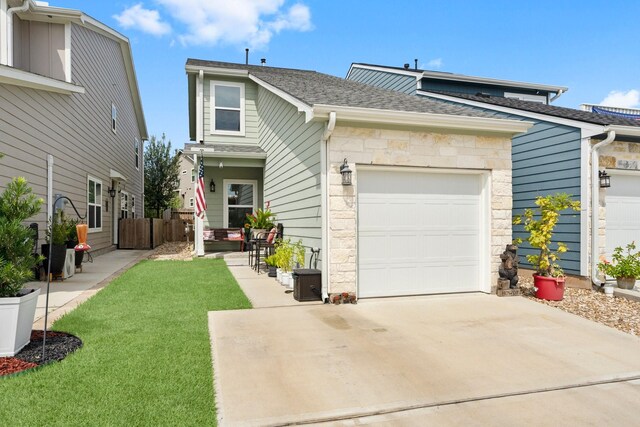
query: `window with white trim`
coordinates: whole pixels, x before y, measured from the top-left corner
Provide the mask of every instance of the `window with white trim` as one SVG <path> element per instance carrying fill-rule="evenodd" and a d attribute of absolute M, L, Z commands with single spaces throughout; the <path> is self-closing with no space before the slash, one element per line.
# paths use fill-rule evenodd
<path fill-rule="evenodd" d="M 245 87 L 244 83 L 227 82 L 217 81 L 210 81 L 210 88 L 211 126 L 211 134 L 236 135 L 244 135 L 245 131 Z"/>
<path fill-rule="evenodd" d="M 139 169 L 139 157 L 140 147 L 139 140 L 136 138 L 134 138 L 134 147 L 135 161 L 135 165 L 136 169 Z"/>
<path fill-rule="evenodd" d="M 191 170 L 191 182 L 194 183 L 195 181 L 195 170 L 193 167 Z"/>
<path fill-rule="evenodd" d="M 129 196 L 127 192 L 123 191 L 121 191 L 120 216 L 121 219 L 125 219 L 129 217 Z"/>
<path fill-rule="evenodd" d="M 190 198 L 189 201 L 189 207 L 193 208 L 194 206 L 194 198 Z"/>
<path fill-rule="evenodd" d="M 112 114 L 111 121 L 112 126 L 112 130 L 115 134 L 116 133 L 117 127 L 117 109 L 114 103 L 112 103 L 112 111 L 111 109 Z"/>
<path fill-rule="evenodd" d="M 135 205 L 135 196 L 133 195 L 131 195 L 131 218 L 136 218 Z"/>
<path fill-rule="evenodd" d="M 88 192 L 87 197 L 88 207 L 87 211 L 88 221 L 88 227 L 89 231 L 102 231 L 102 184 L 101 180 L 88 176 Z"/>

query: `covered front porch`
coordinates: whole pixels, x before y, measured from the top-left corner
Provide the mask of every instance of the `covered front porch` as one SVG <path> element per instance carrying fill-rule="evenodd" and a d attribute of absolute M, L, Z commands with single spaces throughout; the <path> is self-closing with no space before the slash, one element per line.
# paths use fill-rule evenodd
<path fill-rule="evenodd" d="M 195 217 L 195 246 L 196 254 L 202 256 L 206 251 L 239 250 L 239 243 L 235 241 L 219 241 L 207 243 L 204 237 L 205 231 L 225 228 L 242 229 L 245 223 L 247 214 L 251 214 L 264 205 L 263 194 L 263 178 L 266 153 L 256 145 L 204 144 L 186 144 L 184 153 L 194 156 L 197 171 L 201 158 L 203 159 L 206 209 L 203 219 Z M 195 186 L 194 193 L 190 196 L 196 201 Z"/>

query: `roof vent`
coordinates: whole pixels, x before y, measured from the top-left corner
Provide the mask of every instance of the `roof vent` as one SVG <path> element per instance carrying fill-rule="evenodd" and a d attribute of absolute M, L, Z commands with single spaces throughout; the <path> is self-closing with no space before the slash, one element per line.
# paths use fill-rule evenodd
<path fill-rule="evenodd" d="M 245 64 L 248 65 L 249 63 L 249 48 L 245 48 Z"/>
<path fill-rule="evenodd" d="M 407 69 L 408 70 L 410 66 L 410 65 L 409 63 L 405 63 L 404 65 L 404 69 Z"/>
<path fill-rule="evenodd" d="M 415 66 L 415 70 L 419 69 L 418 68 L 418 59 L 416 59 L 418 58 L 414 59 Z"/>
<path fill-rule="evenodd" d="M 262 66 L 264 66 L 266 63 L 266 58 L 261 58 L 261 59 L 260 61 Z"/>

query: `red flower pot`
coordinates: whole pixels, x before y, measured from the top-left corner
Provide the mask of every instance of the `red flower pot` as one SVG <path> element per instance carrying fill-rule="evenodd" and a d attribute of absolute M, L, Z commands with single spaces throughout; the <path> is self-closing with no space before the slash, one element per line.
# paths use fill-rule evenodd
<path fill-rule="evenodd" d="M 563 299 L 565 286 L 565 278 L 561 277 L 557 278 L 540 276 L 534 274 L 534 285 L 536 289 L 535 296 L 540 299 L 555 301 L 559 301 Z"/>

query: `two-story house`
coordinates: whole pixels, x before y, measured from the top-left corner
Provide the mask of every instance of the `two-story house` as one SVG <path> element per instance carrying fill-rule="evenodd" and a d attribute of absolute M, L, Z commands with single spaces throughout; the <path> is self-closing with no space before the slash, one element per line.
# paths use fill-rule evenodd
<path fill-rule="evenodd" d="M 594 109 L 588 106 L 581 110 L 550 105 L 552 101 L 568 90 L 564 87 L 511 81 L 411 68 L 407 65 L 400 67 L 353 63 L 347 75 L 348 79 L 421 97 L 465 106 L 498 118 L 529 121 L 535 124 L 526 132 L 513 138 L 512 156 L 513 166 L 513 214 L 520 214 L 527 208 L 533 208 L 536 196 L 560 192 L 571 194 L 581 202 L 582 210 L 578 215 L 564 215 L 554 236 L 568 245 L 570 251 L 563 255 L 561 265 L 567 273 L 590 277 L 599 285 L 596 266 L 602 253 L 609 256 L 616 246 L 624 246 L 633 240 L 640 241 L 640 217 L 637 213 L 640 203 L 640 123 L 630 114 L 604 107 Z M 600 171 L 611 175 L 611 188 L 601 188 L 599 184 Z M 513 228 L 514 237 L 526 239 L 527 235 L 520 225 Z M 521 247 L 521 255 L 534 253 L 526 242 Z M 595 256 L 591 256 L 591 247 L 596 247 Z M 527 265 L 523 255 L 520 263 Z"/>
<path fill-rule="evenodd" d="M 28 0 L 0 0 L 0 150 L 5 156 L 0 162 L 0 188 L 15 176 L 24 176 L 37 194 L 47 201 L 46 207 L 35 219 L 39 226 L 41 240 L 52 210 L 52 203 L 60 194 L 71 199 L 89 226 L 89 243 L 96 252 L 111 250 L 117 242 L 117 222 L 120 217 L 143 216 L 143 143 L 148 137 L 129 41 L 126 37 L 80 11 L 53 7 L 45 3 Z M 70 217 L 76 216 L 68 206 L 66 210 Z"/>
<path fill-rule="evenodd" d="M 185 145 L 185 153 L 195 156 L 196 166 L 203 158 L 207 208 L 203 221 L 196 217 L 196 252 L 204 254 L 202 227 L 241 227 L 247 214 L 268 204 L 283 225 L 285 237 L 302 241 L 307 248 L 319 247 L 324 297 L 334 293 L 355 292 L 360 297 L 482 291 L 489 292 L 495 287 L 500 254 L 511 240 L 511 137 L 531 127 L 527 121 L 502 119 L 471 108 L 400 93 L 312 71 L 189 59 L 186 64 L 189 95 L 190 144 Z M 345 165 L 352 172 L 348 181 L 346 172 Z"/>

